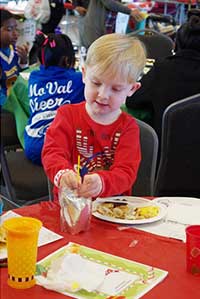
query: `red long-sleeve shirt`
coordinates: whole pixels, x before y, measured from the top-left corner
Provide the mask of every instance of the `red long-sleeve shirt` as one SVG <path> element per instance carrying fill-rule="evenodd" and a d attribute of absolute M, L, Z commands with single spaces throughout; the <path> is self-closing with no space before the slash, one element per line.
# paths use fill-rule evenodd
<path fill-rule="evenodd" d="M 139 128 L 134 118 L 123 111 L 118 119 L 111 124 L 107 125 L 99 124 L 92 120 L 86 111 L 84 101 L 83 103 L 63 106 L 58 109 L 56 116 L 46 133 L 45 141 L 42 153 L 42 160 L 44 168 L 51 181 L 54 181 L 56 174 L 60 171 L 66 169 L 71 169 L 75 170 L 77 165 L 77 158 L 80 154 L 82 168 L 86 165 L 89 173 L 94 172 L 100 174 L 103 184 L 103 189 L 99 196 L 104 197 L 124 194 L 125 195 L 130 195 L 132 186 L 136 179 L 141 157 L 139 135 Z"/>

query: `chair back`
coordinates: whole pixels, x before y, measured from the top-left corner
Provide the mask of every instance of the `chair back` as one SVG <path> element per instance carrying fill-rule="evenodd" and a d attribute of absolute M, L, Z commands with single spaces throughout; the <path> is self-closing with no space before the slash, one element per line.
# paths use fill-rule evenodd
<path fill-rule="evenodd" d="M 137 179 L 133 186 L 132 191 L 132 195 L 137 196 L 153 196 L 153 192 L 155 175 L 157 159 L 158 149 L 158 138 L 156 133 L 152 127 L 144 122 L 140 120 L 136 119 L 137 122 L 140 129 L 141 157 L 142 155 L 142 157 L 140 165 L 138 172 Z"/>
<path fill-rule="evenodd" d="M 180 100 L 170 105 L 165 109 L 162 121 L 162 128 L 161 147 L 160 160 L 156 177 L 154 196 L 179 196 L 200 197 L 200 136 L 199 132 L 200 124 L 200 94 L 196 94 L 196 95 L 188 97 L 182 100 Z"/>
<path fill-rule="evenodd" d="M 48 183 L 47 178 L 42 166 L 36 165 L 34 164 L 26 158 L 23 148 L 22 148 L 17 135 L 14 116 L 10 112 L 1 111 L 1 193 L 7 201 L 13 205 L 13 207 L 18 206 L 35 203 L 40 201 L 49 199 L 49 194 Z"/>
<path fill-rule="evenodd" d="M 15 119 L 13 114 L 4 110 L 2 110 L 1 113 L 1 144 L 3 144 L 5 148 L 10 149 L 20 148 L 21 146 L 17 135 Z"/>
<path fill-rule="evenodd" d="M 131 36 L 136 36 L 145 46 L 147 53 L 147 58 L 154 59 L 158 59 L 166 57 L 173 54 L 172 53 L 172 52 L 174 48 L 174 44 L 173 40 L 169 37 L 163 34 L 151 29 L 143 29 L 136 31 L 129 34 Z"/>

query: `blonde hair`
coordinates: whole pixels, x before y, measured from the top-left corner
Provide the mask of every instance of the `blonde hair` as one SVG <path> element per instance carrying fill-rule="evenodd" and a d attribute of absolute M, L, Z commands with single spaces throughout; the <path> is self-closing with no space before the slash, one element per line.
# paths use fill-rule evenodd
<path fill-rule="evenodd" d="M 109 74 L 108 75 L 112 77 L 120 77 L 123 81 L 127 81 L 128 83 L 132 83 L 137 81 L 145 65 L 146 61 L 146 52 L 144 46 L 136 37 L 131 37 L 126 35 L 114 33 L 102 36 L 92 43 L 88 50 L 87 57 L 85 63 L 85 68 L 89 67 L 93 67 L 94 72 L 100 76 Z"/>

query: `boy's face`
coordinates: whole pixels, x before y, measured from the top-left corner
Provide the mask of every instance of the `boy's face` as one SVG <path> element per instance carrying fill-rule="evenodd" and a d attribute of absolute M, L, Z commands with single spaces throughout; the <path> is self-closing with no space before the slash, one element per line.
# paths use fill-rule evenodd
<path fill-rule="evenodd" d="M 115 112 L 119 112 L 122 104 L 125 103 L 127 96 L 131 96 L 140 86 L 140 83 L 136 82 L 131 84 L 126 82 L 119 78 L 113 78 L 108 75 L 99 76 L 94 74 L 93 67 L 87 67 L 87 69 L 83 69 L 83 81 L 85 84 L 85 98 L 88 105 L 93 116 L 98 118 L 106 116 L 108 120 L 110 115 L 110 121 L 112 121 L 112 116 L 115 117 Z"/>
<path fill-rule="evenodd" d="M 15 45 L 19 36 L 19 34 L 17 28 L 17 21 L 13 18 L 11 18 L 9 19 L 3 23 L 3 25 L 0 29 L 1 32 L 0 43 L 1 48 L 5 48 L 9 46 L 10 44 Z"/>

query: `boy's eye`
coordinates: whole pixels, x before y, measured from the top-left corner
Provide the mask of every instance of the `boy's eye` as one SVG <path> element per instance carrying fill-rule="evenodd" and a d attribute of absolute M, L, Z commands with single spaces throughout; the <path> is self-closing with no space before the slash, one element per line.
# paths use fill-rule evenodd
<path fill-rule="evenodd" d="M 96 81 L 92 81 L 93 84 L 97 86 L 100 86 L 102 84 L 100 82 Z"/>
<path fill-rule="evenodd" d="M 8 26 L 4 28 L 6 29 L 5 30 L 9 32 L 18 31 L 19 31 L 17 27 L 15 26 Z"/>
<path fill-rule="evenodd" d="M 113 87 L 113 89 L 112 87 L 113 91 L 118 92 L 122 91 L 122 88 L 117 88 Z"/>

